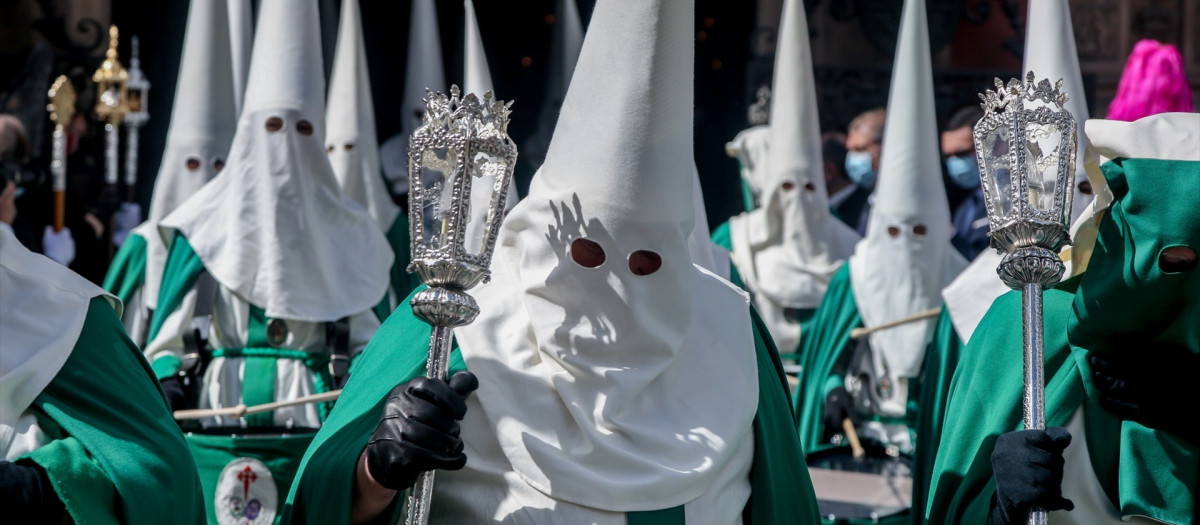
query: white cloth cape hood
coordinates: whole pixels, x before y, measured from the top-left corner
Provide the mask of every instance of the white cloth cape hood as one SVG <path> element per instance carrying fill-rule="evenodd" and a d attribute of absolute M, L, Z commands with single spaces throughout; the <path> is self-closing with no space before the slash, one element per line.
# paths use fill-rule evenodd
<path fill-rule="evenodd" d="M 76 344 L 84 324 L 91 299 L 103 295 L 120 315 L 122 307 L 120 301 L 74 272 L 44 256 L 32 252 L 20 244 L 9 228 L 0 227 L 0 293 L 4 297 L 0 304 L 0 427 L 12 427 L 21 415 L 53 379 L 67 360 Z"/>
<path fill-rule="evenodd" d="M 143 304 L 152 309 L 156 307 L 170 238 L 163 238 L 156 228 L 159 223 L 217 175 L 219 166 L 225 163 L 237 124 L 237 107 L 241 94 L 236 86 L 229 5 L 220 1 L 192 2 L 186 29 L 179 76 L 163 158 L 156 178 L 147 221 L 136 230 L 147 242 L 147 264 L 142 295 Z M 194 160 L 199 166 L 193 170 L 187 165 Z"/>
<path fill-rule="evenodd" d="M 328 127 L 326 140 L 328 156 L 342 192 L 363 207 L 375 219 L 382 231 L 387 232 L 401 211 L 391 198 L 382 178 L 378 145 L 375 136 L 375 123 L 370 81 L 362 35 L 360 12 L 358 0 L 343 0 L 338 37 L 331 76 L 326 117 Z"/>
<path fill-rule="evenodd" d="M 711 486 L 753 439 L 752 424 L 758 399 L 753 337 L 745 294 L 692 263 L 686 240 L 693 226 L 692 165 L 693 2 L 675 0 L 599 1 L 544 164 L 534 177 L 528 195 L 513 209 L 501 229 L 490 282 L 473 291 L 482 312 L 477 321 L 455 331 L 465 362 L 481 381 L 476 396 L 513 471 L 531 487 L 558 500 L 602 510 L 629 511 L 670 508 L 693 500 Z M 572 259 L 570 244 L 581 238 L 599 244 L 607 258 L 595 268 L 586 268 Z M 629 259 L 643 249 L 661 255 L 661 268 L 649 275 L 634 275 Z"/>
<path fill-rule="evenodd" d="M 182 232 L 215 280 L 253 305 L 264 308 L 268 316 L 314 322 L 334 320 L 372 308 L 384 297 L 394 256 L 375 220 L 363 208 L 341 193 L 324 148 L 324 88 L 315 1 L 262 0 L 244 109 L 224 170 L 161 223 Z M 282 128 L 271 132 L 265 125 L 272 117 L 282 119 Z M 301 134 L 306 122 L 312 132 Z"/>
<path fill-rule="evenodd" d="M 865 327 L 873 327 L 925 311 L 942 304 L 941 291 L 966 267 L 966 260 L 951 246 L 950 214 L 942 180 L 933 93 L 931 58 L 924 0 L 906 0 L 902 18 L 883 140 L 880 175 L 866 234 L 849 261 L 854 298 Z M 901 416 L 906 412 L 907 380 L 918 375 L 935 322 L 932 318 L 877 331 L 869 335 L 877 378 L 891 380 L 893 395 L 880 403 L 884 415 Z M 899 230 L 894 238 L 890 233 L 891 229 Z M 923 226 L 925 235 L 915 233 Z"/>
<path fill-rule="evenodd" d="M 788 319 L 784 309 L 813 309 L 819 305 L 833 276 L 853 250 L 860 235 L 831 215 L 825 186 L 820 133 L 807 23 L 802 2 L 791 0 L 784 3 L 778 47 L 769 130 L 769 145 L 761 191 L 761 207 L 730 220 L 733 261 L 778 347 L 787 349 L 796 347 L 800 338 L 799 323 Z"/>

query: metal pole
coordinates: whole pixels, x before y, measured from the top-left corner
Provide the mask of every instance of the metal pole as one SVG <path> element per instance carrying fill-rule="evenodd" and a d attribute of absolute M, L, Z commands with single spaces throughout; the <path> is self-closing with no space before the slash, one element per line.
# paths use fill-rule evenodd
<path fill-rule="evenodd" d="M 106 138 L 105 149 L 105 183 L 111 185 L 115 185 L 118 183 L 119 161 L 119 139 L 118 128 L 116 124 L 109 122 L 105 122 L 105 134 Z"/>
<path fill-rule="evenodd" d="M 124 180 L 127 193 L 127 202 L 136 202 L 136 188 L 137 172 L 138 152 L 139 130 L 139 126 L 127 126 L 127 133 L 126 156 L 126 170 Z"/>
<path fill-rule="evenodd" d="M 53 231 L 57 233 L 63 230 L 65 223 L 65 204 L 67 148 L 65 131 L 63 125 L 56 125 L 53 133 L 52 148 L 52 159 L 50 167 L 52 175 L 52 189 L 54 198 L 53 219 Z"/>
<path fill-rule="evenodd" d="M 1023 414 L 1023 422 L 1026 429 L 1045 430 L 1044 331 L 1042 293 L 1042 285 L 1037 283 L 1026 283 L 1022 289 L 1022 296 L 1024 335 L 1023 361 L 1024 365 Z M 1048 518 L 1047 511 L 1035 508 L 1031 510 L 1027 521 L 1028 525 L 1046 525 Z"/>
<path fill-rule="evenodd" d="M 407 512 L 406 523 L 412 525 L 423 525 L 428 523 L 435 476 L 436 470 L 430 470 L 422 473 L 410 491 L 407 501 Z M 444 381 L 448 379 L 448 362 L 451 351 L 452 335 L 452 327 L 434 325 L 432 329 L 426 377 L 432 378 Z"/>

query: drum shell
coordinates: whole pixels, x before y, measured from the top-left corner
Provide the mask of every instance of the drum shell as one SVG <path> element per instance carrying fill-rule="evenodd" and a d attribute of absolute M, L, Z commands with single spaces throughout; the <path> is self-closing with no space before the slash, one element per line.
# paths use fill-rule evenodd
<path fill-rule="evenodd" d="M 897 453 L 889 454 L 884 446 L 872 440 L 865 440 L 861 443 L 866 454 L 861 463 L 854 460 L 850 445 L 826 445 L 807 453 L 806 460 L 817 496 L 823 523 L 827 525 L 906 524 L 911 522 L 911 503 L 912 457 Z M 860 496 L 866 498 L 876 495 L 867 485 L 881 487 L 885 484 L 893 488 L 902 487 L 908 491 L 894 500 L 894 504 L 880 505 L 877 517 L 873 518 L 864 510 L 870 505 L 863 505 L 859 508 L 850 509 Z M 841 494 L 831 493 L 831 483 L 824 482 L 836 478 L 845 483 L 847 477 L 860 477 L 864 475 L 872 476 L 865 485 L 860 487 L 852 494 Z M 882 468 L 897 471 L 891 483 L 887 482 L 885 476 L 877 472 Z"/>

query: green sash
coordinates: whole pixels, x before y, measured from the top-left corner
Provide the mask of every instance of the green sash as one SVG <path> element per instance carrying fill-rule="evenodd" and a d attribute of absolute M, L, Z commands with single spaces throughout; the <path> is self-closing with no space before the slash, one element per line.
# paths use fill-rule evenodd
<path fill-rule="evenodd" d="M 119 319 L 104 298 L 93 298 L 77 343 L 65 365 L 31 405 L 52 436 L 61 430 L 60 439 L 31 453 L 28 457 L 43 467 L 71 516 L 78 523 L 124 523 L 128 524 L 203 523 L 204 508 L 195 466 L 183 437 L 170 413 L 163 394 L 141 352 L 129 340 Z"/>
<path fill-rule="evenodd" d="M 131 232 L 117 252 L 105 276 L 102 287 L 107 291 L 120 299 L 123 304 L 128 304 L 135 292 L 142 287 L 145 278 L 147 255 L 147 242 L 142 236 Z"/>
<path fill-rule="evenodd" d="M 387 393 L 395 386 L 425 373 L 430 326 L 413 316 L 407 300 L 383 325 L 352 367 L 350 379 L 341 398 L 306 453 L 297 479 L 289 496 L 282 523 L 297 524 L 346 524 L 349 520 L 356 463 L 377 423 Z M 797 523 L 816 523 L 818 519 L 814 492 L 803 461 L 803 452 L 795 435 L 782 366 L 761 325 L 756 319 L 756 345 L 758 360 L 760 401 L 755 421 L 755 456 L 751 472 L 752 494 L 744 513 L 746 524 Z M 650 513 L 628 513 L 628 523 L 661 523 L 672 525 L 682 518 L 682 510 L 667 509 Z M 465 364 L 456 349 L 451 358 L 450 373 L 465 369 Z"/>

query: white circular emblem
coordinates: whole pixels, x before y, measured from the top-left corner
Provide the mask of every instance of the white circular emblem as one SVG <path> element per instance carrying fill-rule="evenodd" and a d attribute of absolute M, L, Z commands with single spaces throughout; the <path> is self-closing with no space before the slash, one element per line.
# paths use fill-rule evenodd
<path fill-rule="evenodd" d="M 217 520 L 220 525 L 256 525 L 273 523 L 277 513 L 278 503 L 277 486 L 269 470 L 262 461 L 252 458 L 238 458 L 226 465 L 219 476 L 214 497 L 214 504 Z"/>

